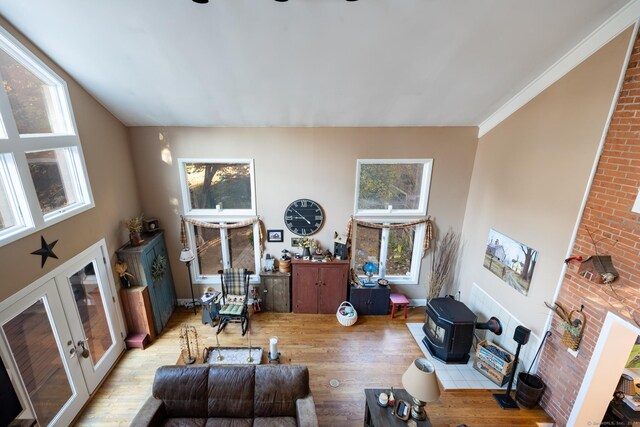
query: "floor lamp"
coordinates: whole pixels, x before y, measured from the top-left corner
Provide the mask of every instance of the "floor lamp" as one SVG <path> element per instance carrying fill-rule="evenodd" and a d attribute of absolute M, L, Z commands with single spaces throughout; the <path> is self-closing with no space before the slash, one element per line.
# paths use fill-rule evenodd
<path fill-rule="evenodd" d="M 193 309 L 194 311 L 194 316 L 197 312 L 194 295 L 193 290 L 193 286 L 191 268 L 191 262 L 196 258 L 193 252 L 190 248 L 186 247 L 182 249 L 180 256 L 180 261 L 186 263 L 187 268 L 188 270 L 190 287 L 191 291 Z"/>

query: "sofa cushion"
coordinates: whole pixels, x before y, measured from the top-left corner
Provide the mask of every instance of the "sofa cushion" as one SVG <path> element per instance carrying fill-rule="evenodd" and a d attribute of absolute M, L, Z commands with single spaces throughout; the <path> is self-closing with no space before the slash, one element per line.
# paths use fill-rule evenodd
<path fill-rule="evenodd" d="M 205 427 L 207 420 L 206 418 L 166 418 L 160 425 L 163 427 Z"/>
<path fill-rule="evenodd" d="M 254 408 L 255 366 L 239 366 L 226 366 L 222 369 L 212 367 L 209 371 L 208 388 L 208 392 L 205 396 L 208 400 L 208 417 L 213 418 L 253 418 L 254 414 Z"/>
<path fill-rule="evenodd" d="M 166 416 L 170 418 L 207 418 L 207 386 L 209 371 L 209 366 L 162 366 L 157 371 L 154 380 L 152 393 L 154 397 L 163 401 Z"/>
<path fill-rule="evenodd" d="M 249 418 L 209 418 L 206 423 L 206 427 L 251 427 L 253 424 L 253 420 Z"/>
<path fill-rule="evenodd" d="M 309 376 L 307 366 L 289 365 L 260 365 L 255 368 L 255 390 L 254 411 L 255 417 L 296 417 L 296 399 L 303 398 L 309 394 Z"/>
<path fill-rule="evenodd" d="M 292 417 L 259 417 L 254 419 L 253 427 L 297 427 L 296 419 Z"/>

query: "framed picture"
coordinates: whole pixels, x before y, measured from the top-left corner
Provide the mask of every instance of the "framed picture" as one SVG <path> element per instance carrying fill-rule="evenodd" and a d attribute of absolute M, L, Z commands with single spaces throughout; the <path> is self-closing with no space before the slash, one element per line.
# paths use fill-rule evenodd
<path fill-rule="evenodd" d="M 495 275 L 522 294 L 527 295 L 528 293 L 534 268 L 536 264 L 538 252 L 528 246 L 505 235 L 491 228 L 489 234 L 484 259 L 483 265 Z"/>
<path fill-rule="evenodd" d="M 300 243 L 302 239 L 303 238 L 295 237 L 293 238 L 291 238 L 291 246 L 294 247 L 301 247 Z"/>
<path fill-rule="evenodd" d="M 267 241 L 270 242 L 283 242 L 283 230 L 267 230 Z"/>

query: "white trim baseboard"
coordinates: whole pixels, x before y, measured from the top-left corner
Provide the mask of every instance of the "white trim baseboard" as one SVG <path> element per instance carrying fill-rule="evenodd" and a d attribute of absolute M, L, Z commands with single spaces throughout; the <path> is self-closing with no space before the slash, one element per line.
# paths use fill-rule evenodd
<path fill-rule="evenodd" d="M 623 31 L 634 24 L 640 17 L 640 0 L 634 0 L 622 8 L 571 50 L 561 58 L 496 111 L 478 125 L 478 139 L 483 136 L 547 88 L 566 74 Z"/>
<path fill-rule="evenodd" d="M 409 306 L 414 307 L 422 306 L 426 307 L 427 303 L 427 302 L 426 298 L 422 299 L 417 299 L 411 298 L 413 299 L 409 299 Z"/>

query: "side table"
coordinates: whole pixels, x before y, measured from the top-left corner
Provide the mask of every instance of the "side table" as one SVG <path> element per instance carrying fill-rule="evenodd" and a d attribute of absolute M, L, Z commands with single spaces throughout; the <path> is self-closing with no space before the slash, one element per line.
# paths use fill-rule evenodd
<path fill-rule="evenodd" d="M 385 407 L 381 407 L 377 402 L 377 396 L 383 392 L 388 393 L 390 389 L 365 389 L 365 404 L 364 427 L 407 427 L 409 423 L 399 419 L 392 414 L 393 409 L 391 406 Z M 411 404 L 413 400 L 409 394 L 403 389 L 398 389 L 394 388 L 394 396 L 396 400 L 403 400 Z M 431 427 L 432 425 L 428 419 L 420 421 L 411 420 L 419 427 Z"/>

